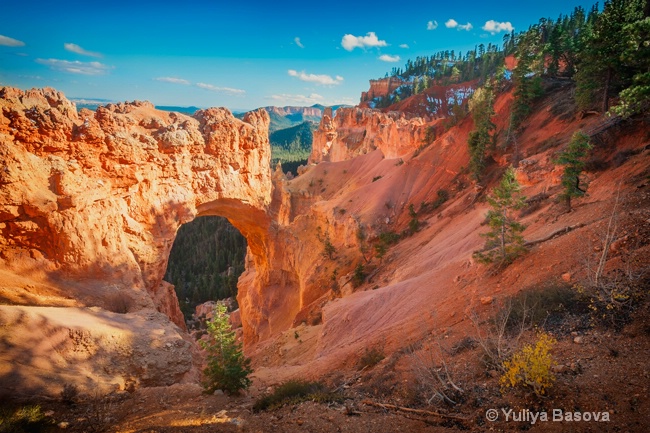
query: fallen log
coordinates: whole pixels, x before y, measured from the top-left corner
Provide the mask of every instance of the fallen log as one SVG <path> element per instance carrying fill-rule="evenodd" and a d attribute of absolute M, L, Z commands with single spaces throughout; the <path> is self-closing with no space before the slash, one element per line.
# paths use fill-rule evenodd
<path fill-rule="evenodd" d="M 584 227 L 587 224 L 583 223 L 581 223 L 574 225 L 565 227 L 554 232 L 543 238 L 531 241 L 524 242 L 524 246 L 527 247 L 533 246 L 537 244 L 545 242 L 557 236 L 564 235 L 578 228 Z"/>
<path fill-rule="evenodd" d="M 460 421 L 469 421 L 468 418 L 445 414 L 438 412 L 429 411 L 425 410 L 415 409 L 404 407 L 383 403 L 379 403 L 368 400 L 364 400 L 360 403 L 368 405 L 385 409 L 391 409 L 421 415 L 433 416 Z"/>

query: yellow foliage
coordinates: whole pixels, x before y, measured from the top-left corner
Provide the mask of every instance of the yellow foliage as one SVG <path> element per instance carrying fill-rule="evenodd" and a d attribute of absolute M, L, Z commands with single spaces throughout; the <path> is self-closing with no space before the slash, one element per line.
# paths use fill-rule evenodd
<path fill-rule="evenodd" d="M 501 376 L 500 381 L 503 388 L 519 386 L 531 387 L 536 395 L 544 395 L 552 385 L 555 379 L 551 369 L 554 364 L 550 351 L 556 341 L 553 337 L 545 333 L 541 333 L 535 345 L 526 345 L 519 351 L 514 354 L 511 359 L 503 363 L 505 373 Z"/>

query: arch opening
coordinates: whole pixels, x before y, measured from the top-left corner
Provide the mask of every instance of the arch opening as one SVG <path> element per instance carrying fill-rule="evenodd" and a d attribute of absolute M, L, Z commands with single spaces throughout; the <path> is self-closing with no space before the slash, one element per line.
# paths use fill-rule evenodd
<path fill-rule="evenodd" d="M 231 298 L 236 306 L 237 282 L 244 270 L 247 245 L 246 237 L 223 216 L 202 216 L 182 225 L 178 231 L 170 252 L 164 279 L 173 285 L 186 323 L 191 320 L 197 306 L 206 302 Z"/>

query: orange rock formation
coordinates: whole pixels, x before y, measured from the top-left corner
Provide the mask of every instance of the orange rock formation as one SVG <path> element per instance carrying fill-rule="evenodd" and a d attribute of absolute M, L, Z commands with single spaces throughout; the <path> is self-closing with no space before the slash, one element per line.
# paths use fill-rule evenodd
<path fill-rule="evenodd" d="M 22 277 L 59 289 L 59 298 L 72 298 L 81 306 L 96 306 L 115 311 L 116 297 L 130 311 L 158 309 L 184 330 L 184 321 L 172 286 L 162 280 L 173 241 L 180 225 L 202 215 L 224 215 L 247 237 L 252 265 L 249 274 L 256 275 L 254 268 L 265 269 L 266 238 L 269 222 L 265 211 L 271 199 L 270 149 L 267 136 L 269 117 L 264 110 L 248 113 L 243 121 L 234 118 L 228 110 L 214 108 L 197 112 L 193 117 L 157 110 L 148 102 L 123 103 L 80 112 L 60 93 L 52 89 L 24 91 L 6 87 L 0 90 L 0 269 L 5 277 L 4 296 L 16 303 L 34 304 L 27 299 L 36 285 L 23 283 Z M 39 305 L 57 305 L 41 298 Z M 10 322 L 10 311 L 3 318 Z"/>
<path fill-rule="evenodd" d="M 420 117 L 408 118 L 404 113 L 394 112 L 383 113 L 372 109 L 356 108 L 340 108 L 333 118 L 331 109 L 327 108 L 324 113 L 318 130 L 314 132 L 313 148 L 310 157 L 310 163 L 316 163 L 326 161 L 334 162 L 347 160 L 374 150 L 379 149 L 386 158 L 394 158 L 403 156 L 414 150 L 424 142 L 426 120 Z"/>
<path fill-rule="evenodd" d="M 387 78 L 370 80 L 370 89 L 366 92 L 362 92 L 361 98 L 361 102 L 367 101 L 377 97 L 382 97 L 390 94 L 398 88 L 403 85 L 408 84 L 413 84 L 410 82 L 406 82 L 399 78 L 395 77 L 389 77 Z"/>
<path fill-rule="evenodd" d="M 187 358 L 192 352 L 175 338 L 184 334 L 164 322 L 154 307 L 174 318 L 176 308 L 170 286 L 162 282 L 166 259 L 178 226 L 199 215 L 225 215 L 248 239 L 247 269 L 240 279 L 238 296 L 246 350 L 254 355 L 257 376 L 276 384 L 288 377 L 311 377 L 353 365 L 362 349 L 378 345 L 388 353 L 403 349 L 441 327 L 467 326 L 466 313 L 485 307 L 480 299 L 498 299 L 568 272 L 577 276 L 583 265 L 572 258 L 577 244 L 592 236 L 593 225 L 608 217 L 618 193 L 613 184 L 627 178 L 620 196 L 631 203 L 642 199 L 648 166 L 645 131 L 619 133 L 618 148 L 635 150 L 629 164 L 590 174 L 589 196 L 569 214 L 556 212 L 551 198 L 559 194 L 559 174 L 553 155 L 578 127 L 590 131 L 602 120 L 561 118 L 545 107 L 534 112 L 519 137 L 519 177 L 526 196 L 539 198 L 538 208 L 523 218 L 526 240 L 540 240 L 584 220 L 589 223 L 548 242 L 536 244 L 526 256 L 495 278 L 485 274 L 472 258 L 472 252 L 480 248 L 487 205 L 482 198 L 487 190 L 472 184 L 463 167 L 468 167 L 467 139 L 473 124 L 469 116 L 419 151 L 427 127 L 438 121 L 359 108 L 340 109 L 334 119 L 328 109 L 315 136 L 311 163 L 295 180 L 269 171 L 268 116 L 262 112 L 250 113 L 243 123 L 219 108 L 202 111 L 192 117 L 157 111 L 147 103 L 120 104 L 76 114 L 72 105 L 52 89 L 26 92 L 3 88 L 1 95 L 0 139 L 3 145 L 0 155 L 0 282 L 12 281 L 12 303 L 32 305 L 31 291 L 68 293 L 72 299 L 59 298 L 56 305 L 84 311 L 74 322 L 80 328 L 90 313 L 116 329 L 135 331 L 124 316 L 86 308 L 89 304 L 108 308 L 111 293 L 127 293 L 137 305 L 134 315 L 141 329 L 138 347 L 143 332 L 169 349 L 170 364 Z M 65 335 L 65 325 L 50 309 L 41 313 L 15 306 L 0 308 L 0 319 L 17 329 L 33 330 L 37 315 L 50 318 L 49 335 Z M 414 211 L 420 231 L 404 236 L 379 259 L 373 248 L 380 234 L 407 230 Z M 507 92 L 497 97 L 495 123 L 500 131 L 506 128 L 512 94 Z M 500 150 L 488 156 L 492 183 L 514 158 Z M 133 366 L 117 355 L 128 368 L 165 371 L 163 359 Z M 356 288 L 352 280 L 357 265 L 363 264 L 367 278 Z M 187 380 L 190 366 L 172 370 L 173 381 Z M 431 206 L 443 189 L 450 199 L 432 211 Z M 140 383 L 157 383 L 160 379 L 139 373 Z M 113 331 L 90 334 L 95 343 Z M 327 241 L 335 248 L 328 258 L 323 252 Z M 151 356 L 152 347 L 137 349 L 143 357 Z M 548 96 L 552 105 L 564 88 Z M 634 212 L 630 218 L 648 219 L 643 212 Z M 0 361 L 10 355 L 0 350 Z"/>

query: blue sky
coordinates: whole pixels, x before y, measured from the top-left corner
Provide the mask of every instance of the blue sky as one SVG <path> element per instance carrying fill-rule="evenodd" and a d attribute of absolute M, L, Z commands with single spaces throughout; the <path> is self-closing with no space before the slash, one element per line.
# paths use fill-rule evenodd
<path fill-rule="evenodd" d="M 561 13 L 569 13 L 578 4 L 588 9 L 594 2 L 577 0 L 573 3 L 560 0 L 533 2 L 507 0 L 475 2 L 326 1 L 310 2 L 289 0 L 280 2 L 250 0 L 241 2 L 203 1 L 122 1 L 30 1 L 0 0 L 3 19 L 0 25 L 0 84 L 24 88 L 51 86 L 62 91 L 70 98 L 99 98 L 113 101 L 148 100 L 158 105 L 224 106 L 236 110 L 272 105 L 356 104 L 362 91 L 367 90 L 369 79 L 382 77 L 394 67 L 402 67 L 406 60 L 448 49 L 465 51 L 481 43 L 501 43 L 505 29 L 523 30 L 543 17 L 555 18 Z"/>

